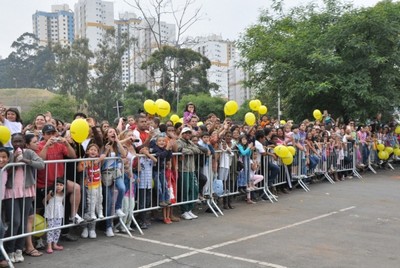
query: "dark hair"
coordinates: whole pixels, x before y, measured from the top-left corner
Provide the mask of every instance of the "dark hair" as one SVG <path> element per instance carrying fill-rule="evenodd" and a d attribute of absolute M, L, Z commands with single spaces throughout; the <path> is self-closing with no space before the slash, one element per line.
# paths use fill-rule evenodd
<path fill-rule="evenodd" d="M 182 126 L 182 123 L 181 122 L 177 122 L 177 124 L 176 122 L 174 126 L 175 128 L 176 129 L 177 129 Z"/>
<path fill-rule="evenodd" d="M 73 116 L 74 121 L 76 118 L 76 117 L 80 116 L 78 117 L 82 117 L 86 119 L 87 117 L 87 115 L 81 112 L 77 112 L 77 114 L 76 112 Z"/>
<path fill-rule="evenodd" d="M 255 134 L 255 139 L 258 140 L 265 137 L 265 134 L 263 130 L 257 130 Z"/>
<path fill-rule="evenodd" d="M 160 124 L 159 127 L 160 132 L 163 133 L 167 131 L 167 125 L 165 124 Z"/>
<path fill-rule="evenodd" d="M 34 134 L 30 133 L 26 134 L 25 135 L 25 142 L 26 144 L 30 144 L 33 139 L 35 136 Z"/>
<path fill-rule="evenodd" d="M 265 127 L 263 131 L 264 131 L 264 135 L 268 136 L 269 134 L 272 130 L 272 128 L 266 127 Z"/>
<path fill-rule="evenodd" d="M 16 114 L 16 122 L 18 122 L 22 123 L 22 120 L 20 116 L 19 110 L 16 108 L 11 108 L 13 107 L 9 108 L 5 111 L 5 115 L 7 115 L 7 112 L 11 111 L 12 112 Z"/>
<path fill-rule="evenodd" d="M 185 110 L 183 111 L 188 111 L 188 109 L 189 105 L 193 105 L 194 108 L 193 113 L 196 113 L 196 107 L 192 102 L 188 102 L 185 107 Z"/>
<path fill-rule="evenodd" d="M 6 152 L 6 153 L 9 159 L 10 156 L 10 153 L 8 149 L 4 147 L 1 146 L 0 148 L 0 152 Z"/>

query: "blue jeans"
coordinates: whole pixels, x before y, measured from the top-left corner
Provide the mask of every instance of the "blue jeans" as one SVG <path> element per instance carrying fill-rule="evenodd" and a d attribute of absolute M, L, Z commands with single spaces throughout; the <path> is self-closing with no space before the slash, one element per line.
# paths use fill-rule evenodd
<path fill-rule="evenodd" d="M 368 159 L 370 151 L 369 152 L 368 145 L 366 144 L 362 144 L 362 148 L 361 146 L 362 152 L 361 150 L 362 156 L 362 163 L 365 165 L 369 164 L 368 163 Z"/>
<path fill-rule="evenodd" d="M 277 178 L 280 170 L 279 166 L 271 162 L 268 162 L 268 174 L 269 172 L 268 181 L 268 186 L 272 186 L 274 182 Z"/>
<path fill-rule="evenodd" d="M 165 174 L 162 170 L 162 172 L 155 172 L 155 180 L 154 180 L 157 184 L 158 194 L 159 202 L 165 202 L 169 201 L 170 198 L 169 195 L 167 182 L 165 178 Z"/>
<path fill-rule="evenodd" d="M 122 201 L 126 190 L 123 176 L 122 176 L 120 177 L 119 177 L 115 180 L 113 185 L 106 187 L 108 186 L 103 186 L 103 200 L 105 200 L 106 204 L 106 217 L 111 216 L 112 211 L 113 195 L 114 189 L 114 185 L 118 191 L 118 193 L 115 205 L 115 210 L 121 209 L 122 207 Z M 110 220 L 106 220 L 106 228 L 111 227 L 112 227 L 112 220 L 108 219 Z"/>

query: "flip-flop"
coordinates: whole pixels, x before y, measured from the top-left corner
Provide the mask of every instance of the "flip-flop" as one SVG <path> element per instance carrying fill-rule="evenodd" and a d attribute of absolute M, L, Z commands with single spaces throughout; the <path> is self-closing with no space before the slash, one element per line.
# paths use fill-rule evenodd
<path fill-rule="evenodd" d="M 51 249 L 47 249 L 46 251 L 48 254 L 52 254 L 53 252 L 53 250 Z"/>
<path fill-rule="evenodd" d="M 24 252 L 25 255 L 33 257 L 39 257 L 43 255 L 43 253 L 34 248 L 35 249 L 33 249 L 30 251 L 29 252 L 27 251 Z"/>

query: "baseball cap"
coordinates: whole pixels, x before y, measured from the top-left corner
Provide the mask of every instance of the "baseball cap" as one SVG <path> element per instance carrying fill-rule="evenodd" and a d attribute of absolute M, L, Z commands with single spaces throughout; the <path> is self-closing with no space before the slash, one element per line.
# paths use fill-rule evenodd
<path fill-rule="evenodd" d="M 43 126 L 42 132 L 45 133 L 56 132 L 56 130 L 54 126 L 50 124 L 47 124 Z"/>
<path fill-rule="evenodd" d="M 181 132 L 181 134 L 188 132 L 192 132 L 192 129 L 188 127 L 184 127 Z"/>

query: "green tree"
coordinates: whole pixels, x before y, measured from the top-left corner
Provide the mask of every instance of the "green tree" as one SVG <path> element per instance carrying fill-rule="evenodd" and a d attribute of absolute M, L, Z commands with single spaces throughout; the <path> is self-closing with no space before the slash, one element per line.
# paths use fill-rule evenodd
<path fill-rule="evenodd" d="M 150 99 L 155 100 L 158 96 L 153 92 L 151 90 L 147 89 L 145 85 L 133 84 L 128 86 L 125 92 L 123 101 L 124 105 L 123 111 L 123 115 L 133 115 L 137 114 L 139 109 L 144 109 L 143 104 L 145 100 Z"/>
<path fill-rule="evenodd" d="M 178 114 L 183 115 L 185 107 L 188 102 L 193 102 L 196 106 L 196 114 L 201 118 L 199 119 L 204 120 L 207 118 L 208 114 L 212 113 L 216 114 L 216 116 L 222 120 L 224 119 L 224 106 L 227 101 L 222 98 L 216 97 L 212 97 L 206 93 L 202 93 L 200 94 L 196 94 L 186 95 L 180 100 L 179 105 Z"/>
<path fill-rule="evenodd" d="M 210 90 L 218 91 L 218 86 L 214 83 L 210 83 L 207 78 L 207 71 L 211 66 L 209 59 L 190 49 L 184 49 L 168 46 L 163 46 L 161 49 L 154 52 L 149 59 L 142 64 L 142 69 L 148 69 L 154 81 L 160 84 L 160 86 L 157 92 L 159 97 L 169 101 L 171 105 L 174 105 L 179 97 L 179 95 L 183 96 L 187 94 L 202 93 L 209 94 Z"/>
<path fill-rule="evenodd" d="M 122 38 L 117 42 L 114 29 L 110 30 L 107 30 L 102 41 L 98 45 L 98 49 L 94 52 L 96 61 L 93 67 L 94 74 L 91 80 L 91 87 L 88 102 L 90 108 L 90 112 L 97 118 L 102 119 L 113 120 L 117 115 L 113 108 L 116 104 L 116 100 L 121 100 L 124 91 L 121 78 L 122 74 L 121 63 L 121 58 L 127 49 L 129 41 L 127 37 Z"/>
<path fill-rule="evenodd" d="M 57 44 L 53 47 L 53 51 L 57 60 L 53 67 L 55 74 L 55 89 L 62 94 L 72 96 L 76 99 L 77 109 L 81 109 L 88 95 L 89 87 L 89 61 L 93 58 L 93 54 L 89 48 L 87 39 L 76 39 L 71 46 L 62 46 Z"/>
<path fill-rule="evenodd" d="M 311 116 L 314 109 L 327 109 L 335 116 L 344 115 L 348 117 L 367 118 L 379 111 L 387 111 L 399 103 L 400 95 L 398 69 L 399 64 L 400 22 L 400 3 L 386 0 L 370 8 L 356 9 L 339 1 L 325 0 L 324 7 L 320 9 L 311 4 L 305 7 L 297 7 L 284 14 L 278 4 L 275 15 L 269 14 L 267 9 L 260 17 L 259 23 L 249 28 L 237 44 L 244 59 L 240 64 L 248 73 L 247 86 L 258 89 L 259 99 L 266 98 L 276 100 L 279 90 L 282 97 L 282 107 L 286 116 L 299 120 Z"/>
<path fill-rule="evenodd" d="M 70 97 L 61 95 L 58 95 L 47 101 L 39 101 L 34 103 L 29 111 L 23 112 L 22 116 L 24 119 L 24 123 L 34 122 L 33 121 L 37 114 L 46 112 L 47 111 L 51 112 L 53 118 L 60 119 L 67 122 L 71 122 L 76 111 L 75 106 L 76 108 L 76 101 Z"/>

